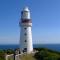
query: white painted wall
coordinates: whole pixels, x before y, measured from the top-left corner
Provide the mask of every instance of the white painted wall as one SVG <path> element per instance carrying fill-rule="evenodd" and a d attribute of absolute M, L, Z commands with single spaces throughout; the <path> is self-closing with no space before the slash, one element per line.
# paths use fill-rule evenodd
<path fill-rule="evenodd" d="M 20 44 L 21 48 L 20 48 L 22 52 L 24 48 L 27 48 L 27 53 L 31 53 L 33 51 L 32 38 L 32 30 L 31 29 L 32 23 L 28 23 L 30 24 L 26 23 L 25 25 L 25 23 L 21 25 L 21 29 L 20 40 Z M 28 35 L 23 35 L 26 33 Z M 27 42 L 24 41 L 27 40 Z M 25 28 L 27 29 L 24 29 Z"/>

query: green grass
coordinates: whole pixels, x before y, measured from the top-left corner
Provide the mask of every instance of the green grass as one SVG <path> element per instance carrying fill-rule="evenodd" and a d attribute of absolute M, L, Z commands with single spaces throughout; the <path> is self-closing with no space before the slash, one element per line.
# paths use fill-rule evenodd
<path fill-rule="evenodd" d="M 35 60 L 35 59 L 32 54 L 23 54 L 25 55 L 21 55 L 20 59 L 23 60 Z"/>

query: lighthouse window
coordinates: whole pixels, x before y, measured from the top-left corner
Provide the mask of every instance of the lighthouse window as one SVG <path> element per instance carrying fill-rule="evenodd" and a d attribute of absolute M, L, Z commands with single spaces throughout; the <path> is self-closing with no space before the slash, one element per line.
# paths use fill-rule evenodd
<path fill-rule="evenodd" d="M 23 28 L 26 30 L 28 28 Z"/>
<path fill-rule="evenodd" d="M 24 48 L 24 52 L 28 51 L 27 50 L 27 48 Z"/>
<path fill-rule="evenodd" d="M 25 33 L 24 35 L 26 36 L 28 34 Z"/>
<path fill-rule="evenodd" d="M 27 40 L 24 41 L 27 42 Z"/>
<path fill-rule="evenodd" d="M 23 53 L 26 52 L 27 52 L 27 48 L 24 48 Z"/>

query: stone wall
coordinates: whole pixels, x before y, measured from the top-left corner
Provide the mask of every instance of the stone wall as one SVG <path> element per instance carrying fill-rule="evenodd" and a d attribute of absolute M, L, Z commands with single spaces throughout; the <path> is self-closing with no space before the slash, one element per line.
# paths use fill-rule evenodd
<path fill-rule="evenodd" d="M 16 55 L 12 54 L 10 55 L 6 55 L 5 59 L 8 60 L 20 60 L 20 58 L 21 54 Z"/>

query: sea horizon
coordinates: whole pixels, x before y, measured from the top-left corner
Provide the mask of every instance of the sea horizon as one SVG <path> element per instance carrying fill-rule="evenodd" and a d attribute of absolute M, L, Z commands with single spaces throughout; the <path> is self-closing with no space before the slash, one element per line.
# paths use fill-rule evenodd
<path fill-rule="evenodd" d="M 60 44 L 33 44 L 33 48 L 46 48 L 51 50 L 58 51 L 60 52 Z M 20 45 L 18 44 L 0 44 L 0 49 L 13 49 L 20 48 Z"/>

